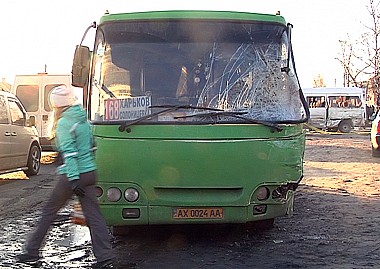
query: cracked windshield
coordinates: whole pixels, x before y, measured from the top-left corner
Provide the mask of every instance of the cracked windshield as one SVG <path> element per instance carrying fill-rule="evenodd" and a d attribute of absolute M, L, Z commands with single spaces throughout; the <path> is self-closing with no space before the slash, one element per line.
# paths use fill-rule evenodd
<path fill-rule="evenodd" d="M 98 29 L 94 60 L 94 74 L 92 80 L 92 118 L 99 121 L 118 120 L 133 120 L 172 106 L 179 108 L 150 118 L 151 122 L 184 121 L 208 121 L 212 115 L 217 116 L 220 121 L 242 121 L 242 117 L 257 120 L 275 122 L 300 121 L 306 116 L 298 93 L 299 87 L 292 63 L 289 59 L 287 31 L 285 26 L 257 23 L 205 22 L 134 22 L 105 25 Z M 222 112 L 236 112 L 240 117 L 233 117 L 232 114 L 204 113 L 208 107 Z M 288 64 L 291 68 L 289 72 L 283 70 Z"/>

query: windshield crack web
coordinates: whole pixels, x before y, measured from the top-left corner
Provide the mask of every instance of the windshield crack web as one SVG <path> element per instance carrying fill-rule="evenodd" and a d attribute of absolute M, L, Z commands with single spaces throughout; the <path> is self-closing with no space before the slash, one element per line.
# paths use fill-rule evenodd
<path fill-rule="evenodd" d="M 210 95 L 213 96 L 207 105 L 211 107 L 219 108 L 224 110 L 237 111 L 243 110 L 247 112 L 246 117 L 261 120 L 271 120 L 275 121 L 284 120 L 299 120 L 301 115 L 302 105 L 299 98 L 297 81 L 294 75 L 281 72 L 282 63 L 284 62 L 281 58 L 281 44 L 272 43 L 268 45 L 262 46 L 252 44 L 241 44 L 227 60 L 224 54 L 219 53 L 215 44 L 210 55 L 210 71 L 207 76 L 206 83 L 200 95 L 198 105 L 204 105 L 205 100 L 208 100 Z M 218 77 L 210 79 L 213 73 L 222 75 Z M 217 92 L 214 96 L 212 94 L 217 88 Z M 223 68 L 222 72 L 213 69 L 219 69 Z"/>

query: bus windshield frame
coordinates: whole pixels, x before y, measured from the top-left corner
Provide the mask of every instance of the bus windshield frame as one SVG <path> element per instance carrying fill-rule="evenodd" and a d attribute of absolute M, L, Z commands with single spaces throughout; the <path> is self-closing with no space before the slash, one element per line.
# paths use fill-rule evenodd
<path fill-rule="evenodd" d="M 109 22 L 99 26 L 96 35 L 91 82 L 91 108 L 90 118 L 94 123 L 105 124 L 117 121 L 132 122 L 143 118 L 145 124 L 188 123 L 192 124 L 219 123 L 245 123 L 255 121 L 261 121 L 278 123 L 301 122 L 306 119 L 306 112 L 300 97 L 299 83 L 291 60 L 289 73 L 281 70 L 289 63 L 287 27 L 279 23 L 256 21 L 211 20 L 201 19 L 164 20 L 123 21 L 115 23 Z M 205 113 L 204 108 L 222 111 L 227 113 Z M 160 114 L 163 107 L 175 106 L 176 108 Z"/>

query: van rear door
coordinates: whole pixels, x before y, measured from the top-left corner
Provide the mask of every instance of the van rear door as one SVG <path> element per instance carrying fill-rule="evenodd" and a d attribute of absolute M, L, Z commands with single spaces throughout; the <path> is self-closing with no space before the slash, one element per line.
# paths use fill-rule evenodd
<path fill-rule="evenodd" d="M 62 74 L 52 75 L 45 73 L 40 73 L 37 75 L 16 75 L 15 81 L 12 87 L 12 92 L 20 99 L 26 110 L 29 116 L 34 116 L 36 121 L 36 126 L 40 139 L 41 146 L 43 150 L 54 150 L 51 141 L 49 140 L 50 132 L 50 124 L 52 119 L 50 119 L 52 110 L 49 99 L 50 93 L 54 87 L 61 85 L 65 85 L 69 87 L 71 83 L 71 79 L 69 74 Z"/>
<path fill-rule="evenodd" d="M 39 134 L 41 137 L 41 122 L 42 118 L 40 116 L 40 91 L 41 79 L 37 76 L 33 76 L 17 77 L 16 78 L 14 87 L 13 92 L 19 99 L 23 105 L 29 116 L 34 116 L 36 120 L 36 127 Z"/>
<path fill-rule="evenodd" d="M 64 85 L 70 87 L 70 75 L 46 75 L 42 77 L 41 90 L 41 96 L 40 113 L 41 123 L 39 127 L 40 129 L 40 136 L 43 141 L 40 141 L 44 144 L 49 143 L 48 139 L 50 135 L 50 126 L 52 119 L 49 118 L 52 116 L 52 108 L 50 104 L 50 99 L 49 101 L 51 91 L 56 87 L 60 85 Z"/>

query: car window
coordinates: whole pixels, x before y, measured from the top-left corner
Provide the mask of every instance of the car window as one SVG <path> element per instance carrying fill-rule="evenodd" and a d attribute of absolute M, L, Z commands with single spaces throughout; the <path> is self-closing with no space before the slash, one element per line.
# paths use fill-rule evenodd
<path fill-rule="evenodd" d="M 8 124 L 9 122 L 8 115 L 6 107 L 6 101 L 4 96 L 0 96 L 0 124 Z"/>
<path fill-rule="evenodd" d="M 19 85 L 16 90 L 17 94 L 16 94 L 25 108 L 27 112 L 36 112 L 38 111 L 39 89 L 38 85 Z"/>
<path fill-rule="evenodd" d="M 8 99 L 11 115 L 11 120 L 12 124 L 17 125 L 24 126 L 26 120 L 25 115 L 22 110 L 18 103 L 14 100 L 10 99 Z"/>

